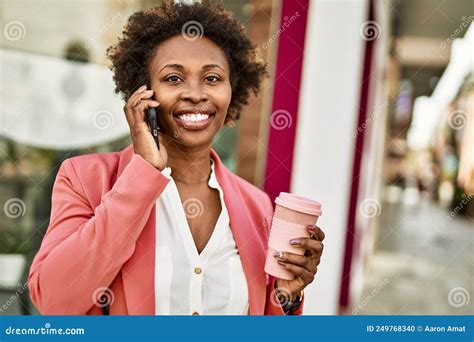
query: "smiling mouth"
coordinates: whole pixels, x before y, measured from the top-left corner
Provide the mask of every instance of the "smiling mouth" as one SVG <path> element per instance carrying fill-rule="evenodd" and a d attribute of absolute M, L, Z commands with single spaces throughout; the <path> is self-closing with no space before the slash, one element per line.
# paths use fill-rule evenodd
<path fill-rule="evenodd" d="M 205 121 L 211 116 L 215 114 L 190 113 L 188 114 L 183 114 L 175 116 L 179 119 L 179 120 L 190 123 L 195 123 Z"/>
<path fill-rule="evenodd" d="M 215 112 L 213 113 L 180 113 L 173 116 L 176 121 L 178 125 L 188 130 L 202 130 L 207 128 L 210 124 L 215 116 Z"/>

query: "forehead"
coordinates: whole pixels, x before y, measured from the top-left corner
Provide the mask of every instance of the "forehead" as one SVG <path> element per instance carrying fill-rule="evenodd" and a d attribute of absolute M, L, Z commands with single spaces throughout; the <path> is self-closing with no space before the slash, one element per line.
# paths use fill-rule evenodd
<path fill-rule="evenodd" d="M 223 67 L 227 72 L 229 69 L 227 58 L 223 50 L 214 42 L 204 36 L 195 40 L 187 39 L 181 35 L 177 35 L 166 40 L 159 44 L 151 61 L 150 62 L 150 67 L 155 70 L 160 70 L 165 64 L 182 64 L 185 68 L 192 67 L 200 67 L 207 64 L 217 64 Z"/>

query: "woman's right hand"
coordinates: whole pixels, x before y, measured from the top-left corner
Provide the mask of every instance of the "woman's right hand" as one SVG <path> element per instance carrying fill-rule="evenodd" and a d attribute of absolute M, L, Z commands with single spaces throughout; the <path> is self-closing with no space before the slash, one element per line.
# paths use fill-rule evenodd
<path fill-rule="evenodd" d="M 160 148 L 158 151 L 155 140 L 146 121 L 148 107 L 159 107 L 159 102 L 152 99 L 153 94 L 153 90 L 147 90 L 147 86 L 143 85 L 132 94 L 125 105 L 124 110 L 129 127 L 134 149 L 134 152 L 142 157 L 156 168 L 163 170 L 167 164 L 167 153 L 165 148 L 161 142 L 163 140 L 159 134 Z"/>

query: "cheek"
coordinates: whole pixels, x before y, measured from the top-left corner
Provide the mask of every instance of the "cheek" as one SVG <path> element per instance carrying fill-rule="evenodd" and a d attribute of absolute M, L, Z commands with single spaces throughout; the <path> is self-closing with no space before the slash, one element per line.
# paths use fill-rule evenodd
<path fill-rule="evenodd" d="M 229 85 L 220 89 L 219 90 L 216 94 L 215 100 L 219 107 L 224 110 L 228 110 L 227 109 L 231 101 L 232 94 L 232 90 L 229 83 Z"/>
<path fill-rule="evenodd" d="M 172 107 L 175 103 L 177 98 L 173 92 L 168 89 L 160 89 L 160 87 L 154 89 L 154 97 L 156 101 L 160 102 L 160 106 L 161 110 L 166 112 L 170 111 Z"/>

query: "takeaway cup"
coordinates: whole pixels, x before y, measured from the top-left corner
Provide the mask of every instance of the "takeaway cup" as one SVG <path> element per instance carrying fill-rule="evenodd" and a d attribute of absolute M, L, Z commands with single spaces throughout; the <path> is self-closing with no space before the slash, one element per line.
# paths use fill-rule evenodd
<path fill-rule="evenodd" d="M 321 204 L 315 201 L 282 191 L 275 201 L 275 210 L 272 221 L 265 266 L 265 272 L 278 278 L 289 280 L 294 279 L 294 275 L 280 265 L 274 255 L 275 251 L 289 252 L 301 255 L 305 254 L 305 248 L 292 246 L 289 242 L 292 238 L 306 237 L 310 236 L 306 228 L 307 225 L 314 225 L 322 213 Z"/>

